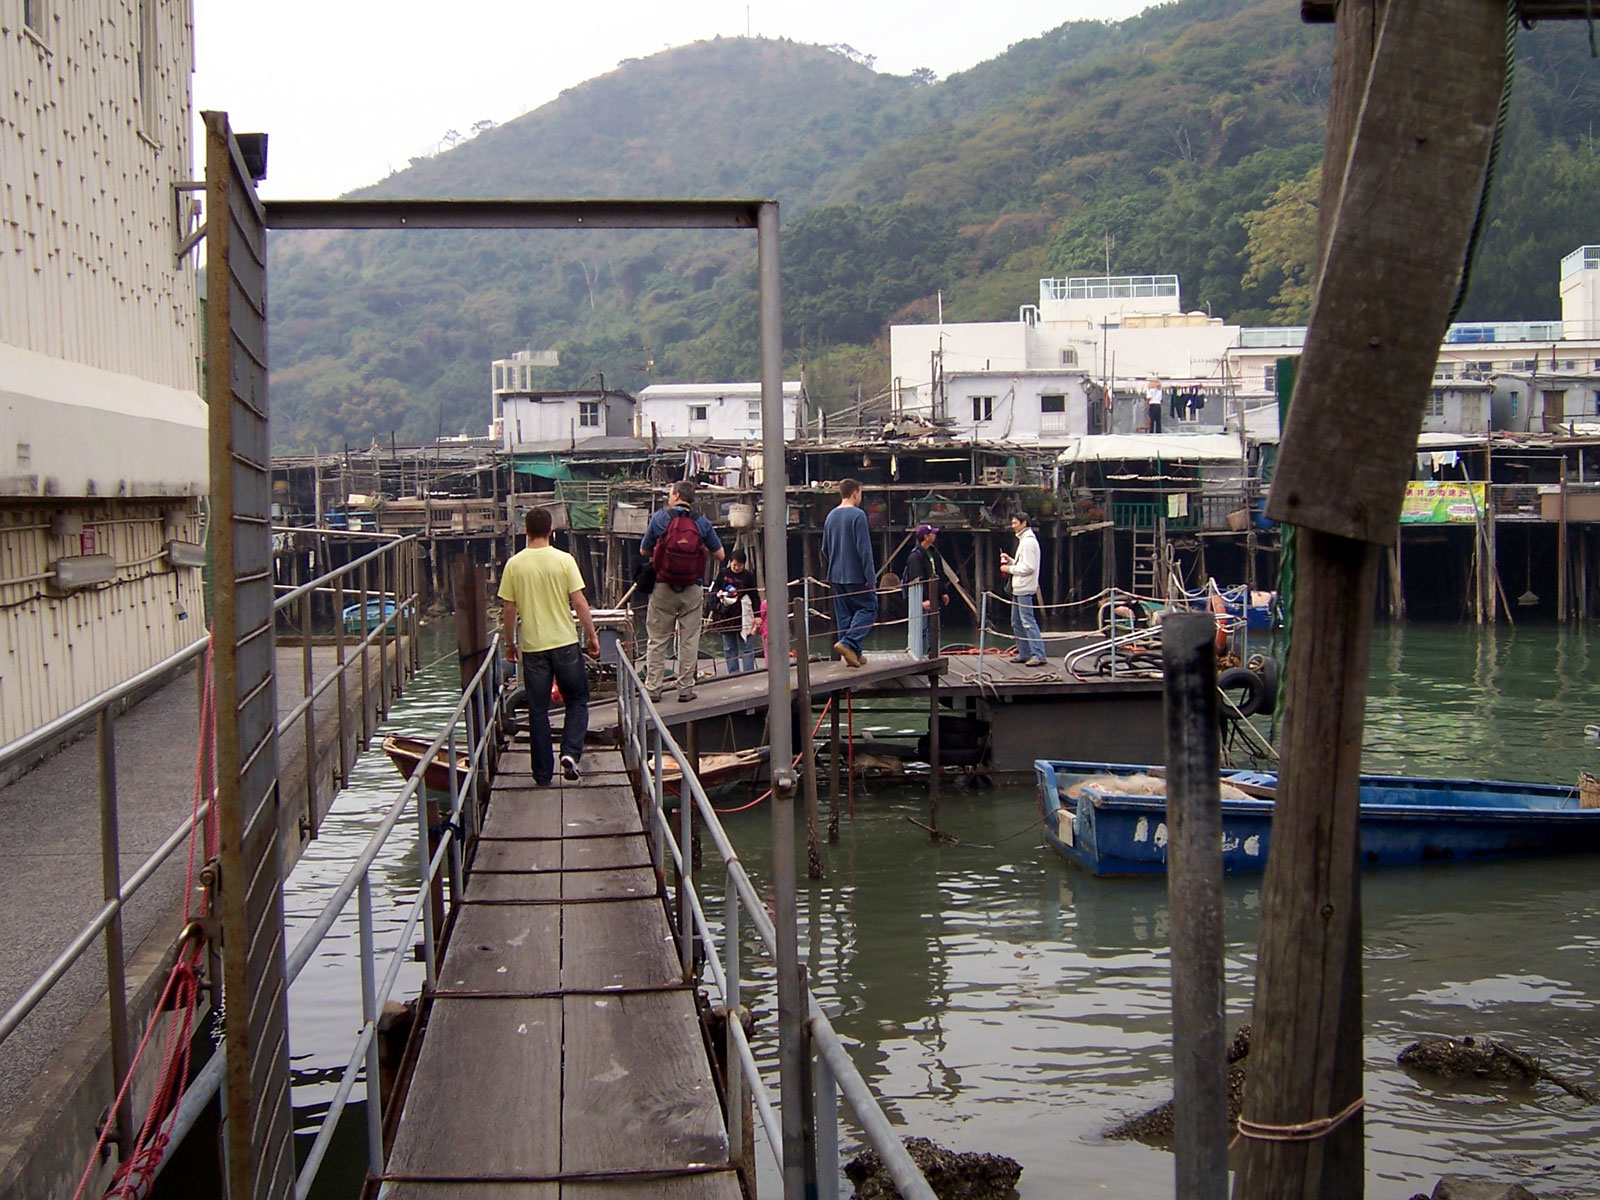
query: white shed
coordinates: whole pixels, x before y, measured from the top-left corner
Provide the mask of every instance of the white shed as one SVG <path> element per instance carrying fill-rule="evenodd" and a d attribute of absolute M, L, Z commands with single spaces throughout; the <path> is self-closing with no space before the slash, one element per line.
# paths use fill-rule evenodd
<path fill-rule="evenodd" d="M 757 383 L 655 384 L 640 391 L 635 435 L 645 438 L 655 436 L 727 441 L 761 440 L 762 434 L 761 385 Z M 807 404 L 803 386 L 798 380 L 783 383 L 783 427 L 786 440 L 802 436 Z"/>

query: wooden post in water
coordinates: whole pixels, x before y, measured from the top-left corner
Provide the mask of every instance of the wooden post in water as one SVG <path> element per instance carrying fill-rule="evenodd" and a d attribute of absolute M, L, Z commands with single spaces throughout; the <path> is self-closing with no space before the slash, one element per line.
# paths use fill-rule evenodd
<path fill-rule="evenodd" d="M 809 647 L 805 632 L 806 615 L 804 594 L 793 599 L 792 605 L 793 641 L 796 648 L 796 682 L 794 702 L 794 713 L 799 722 L 802 751 L 802 775 L 807 833 L 808 878 L 821 879 L 824 874 L 820 848 L 820 828 L 819 801 L 816 771 L 815 739 L 812 735 L 812 697 L 809 676 Z"/>
<path fill-rule="evenodd" d="M 1568 496 L 1566 459 L 1564 451 L 1559 466 L 1559 490 L 1560 510 L 1557 534 L 1557 619 L 1565 623 L 1570 615 L 1569 586 Z"/>
<path fill-rule="evenodd" d="M 831 700 L 830 721 L 830 813 L 828 841 L 836 844 L 840 839 L 840 815 L 842 755 L 841 736 L 840 696 L 836 694 Z"/>
<path fill-rule="evenodd" d="M 1280 780 L 1263 891 L 1250 1075 L 1240 1127 L 1245 1149 L 1234 1191 L 1239 1200 L 1360 1196 L 1363 1189 L 1360 890 L 1358 868 L 1359 775 L 1373 606 L 1380 549 L 1392 543 L 1436 362 L 1476 216 L 1504 74 L 1507 10 L 1478 0 L 1432 0 L 1421 4 L 1341 0 L 1338 9 L 1319 233 L 1322 267 L 1267 513 L 1296 527 L 1299 560 Z M 1393 401 L 1379 409 L 1355 409 L 1348 397 L 1380 391 Z"/>
<path fill-rule="evenodd" d="M 1216 618 L 1208 613 L 1170 613 L 1162 624 L 1167 784 L 1168 882 L 1171 941 L 1171 989 L 1173 1018 L 1175 1171 L 1177 1200 L 1224 1200 L 1227 1193 L 1227 1071 L 1225 1057 L 1220 771 L 1220 725 L 1215 648 Z"/>

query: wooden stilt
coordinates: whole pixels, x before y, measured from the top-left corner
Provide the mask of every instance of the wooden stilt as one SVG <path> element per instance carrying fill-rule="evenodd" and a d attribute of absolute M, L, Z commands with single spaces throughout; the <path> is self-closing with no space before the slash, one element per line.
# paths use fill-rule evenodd
<path fill-rule="evenodd" d="M 1367 673 L 1380 549 L 1392 543 L 1434 369 L 1475 217 L 1504 75 L 1505 10 L 1473 0 L 1435 0 L 1427 6 L 1344 0 L 1338 5 L 1319 229 L 1321 272 L 1267 513 L 1299 527 L 1295 620 L 1272 846 L 1264 879 L 1251 1056 L 1252 1076 L 1239 1126 L 1245 1148 L 1233 1192 L 1237 1200 L 1361 1195 L 1364 1187 L 1361 921 L 1358 824 Z M 1353 411 L 1347 399 L 1379 387 L 1395 399 L 1379 420 Z"/>

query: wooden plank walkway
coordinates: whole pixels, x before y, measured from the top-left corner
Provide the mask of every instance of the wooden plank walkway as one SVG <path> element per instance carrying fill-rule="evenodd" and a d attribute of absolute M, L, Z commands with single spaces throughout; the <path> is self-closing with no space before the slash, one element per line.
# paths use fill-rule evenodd
<path fill-rule="evenodd" d="M 431 1015 L 387 1167 L 389 1200 L 645 1200 L 739 1200 L 737 1177 L 728 1163 L 728 1141 L 690 990 L 683 986 L 676 952 L 633 795 L 616 751 L 586 752 L 582 783 L 534 788 L 526 743 L 503 755 L 461 913 L 440 968 Z"/>
<path fill-rule="evenodd" d="M 868 650 L 863 667 L 853 668 L 841 661 L 828 659 L 814 660 L 810 663 L 809 682 L 813 699 L 848 690 L 863 691 L 879 687 L 891 681 L 919 677 L 926 678 L 943 673 L 947 668 L 947 659 L 914 659 L 904 651 L 876 651 Z M 697 681 L 695 701 L 679 704 L 670 690 L 658 707 L 663 720 L 670 725 L 681 725 L 691 721 L 766 708 L 768 698 L 768 677 L 765 668 L 752 672 Z M 791 666 L 791 687 L 795 686 L 795 668 Z"/>

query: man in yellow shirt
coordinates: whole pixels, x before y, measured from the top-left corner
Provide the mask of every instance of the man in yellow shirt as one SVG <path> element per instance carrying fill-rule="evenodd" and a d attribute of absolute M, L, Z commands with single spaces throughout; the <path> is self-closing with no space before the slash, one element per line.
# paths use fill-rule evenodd
<path fill-rule="evenodd" d="M 560 687 L 565 707 L 560 763 L 564 779 L 576 782 L 581 775 L 579 767 L 588 720 L 589 689 L 573 611 L 583 628 L 589 653 L 597 659 L 600 649 L 581 574 L 572 555 L 551 546 L 552 517 L 547 509 L 533 508 L 526 515 L 527 546 L 506 563 L 498 593 L 503 603 L 504 639 L 508 661 L 521 661 L 521 675 L 526 690 L 534 782 L 542 787 L 552 782 L 555 766 L 549 715 L 552 679 Z"/>

